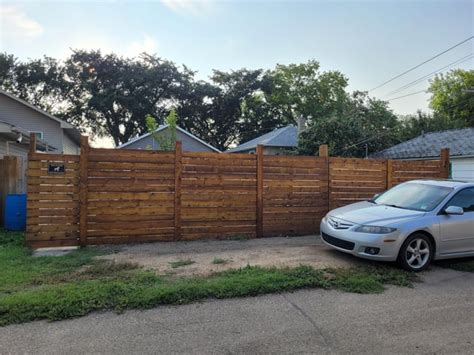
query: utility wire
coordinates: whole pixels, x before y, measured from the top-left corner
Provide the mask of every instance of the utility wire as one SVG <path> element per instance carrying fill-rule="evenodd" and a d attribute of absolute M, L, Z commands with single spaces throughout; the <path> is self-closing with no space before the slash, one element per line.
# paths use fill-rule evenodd
<path fill-rule="evenodd" d="M 443 51 L 430 58 L 415 66 L 399 74 L 392 78 L 373 88 L 369 90 L 369 92 L 373 91 L 381 87 L 410 72 L 431 61 L 450 51 L 455 48 L 469 41 L 474 38 L 474 36 L 471 36 L 466 39 Z"/>
<path fill-rule="evenodd" d="M 428 78 L 439 72 L 448 68 L 455 65 L 460 64 L 474 57 L 474 53 L 470 53 L 470 54 L 459 59 L 441 68 L 426 75 L 407 84 L 399 88 L 394 90 L 386 95 L 384 96 L 386 97 L 394 94 L 404 90 L 423 81 L 423 80 Z"/>
<path fill-rule="evenodd" d="M 395 100 L 407 97 L 421 93 L 426 92 L 428 91 L 424 90 L 421 90 L 416 92 L 415 92 L 401 96 L 386 100 L 386 101 L 390 101 L 388 102 Z"/>

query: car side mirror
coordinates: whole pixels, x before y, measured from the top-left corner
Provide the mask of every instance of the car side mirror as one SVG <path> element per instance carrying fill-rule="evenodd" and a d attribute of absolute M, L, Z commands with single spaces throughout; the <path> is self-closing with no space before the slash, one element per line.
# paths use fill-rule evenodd
<path fill-rule="evenodd" d="M 382 193 L 377 193 L 373 195 L 372 200 L 374 200 L 378 198 L 381 194 Z"/>
<path fill-rule="evenodd" d="M 464 213 L 464 212 L 463 208 L 456 206 L 450 206 L 446 208 L 444 212 L 449 215 L 463 215 Z"/>

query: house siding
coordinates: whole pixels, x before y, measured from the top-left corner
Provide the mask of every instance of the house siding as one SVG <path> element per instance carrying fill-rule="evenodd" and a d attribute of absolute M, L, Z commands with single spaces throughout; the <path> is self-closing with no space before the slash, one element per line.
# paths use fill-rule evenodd
<path fill-rule="evenodd" d="M 5 95 L 0 95 L 0 121 L 3 121 L 28 131 L 39 131 L 43 132 L 43 139 L 56 149 L 54 153 L 62 153 L 63 149 L 63 130 L 60 126 L 60 123 L 53 120 L 47 117 L 25 105 Z"/>
<path fill-rule="evenodd" d="M 452 178 L 456 180 L 460 180 L 465 181 L 474 182 L 474 158 L 452 158 L 451 160 Z"/>
<path fill-rule="evenodd" d="M 284 147 L 268 146 L 264 146 L 263 150 L 263 154 L 266 155 L 289 155 L 288 151 L 292 149 L 291 147 Z M 235 154 L 233 153 L 242 154 L 255 154 L 256 152 L 256 148 L 252 148 L 250 149 L 244 150 L 236 152 L 227 152 L 230 154 Z"/>
<path fill-rule="evenodd" d="M 19 144 L 13 141 L 9 141 L 9 150 L 8 155 L 20 156 L 26 158 L 28 155 L 29 148 L 28 146 L 23 144 Z M 1 158 L 6 155 L 7 155 L 7 141 L 4 137 L 0 136 L 0 158 Z"/>
<path fill-rule="evenodd" d="M 64 154 L 79 154 L 80 149 L 78 145 L 66 134 L 64 134 L 63 138 L 63 150 Z"/>
<path fill-rule="evenodd" d="M 196 152 L 216 152 L 204 144 L 189 136 L 177 130 L 177 140 L 181 141 L 182 145 L 183 151 Z M 151 136 L 147 136 L 132 143 L 120 149 L 147 149 L 150 147 L 154 150 L 159 150 L 159 145 Z M 158 132 L 158 135 L 166 134 L 167 128 L 162 131 Z"/>

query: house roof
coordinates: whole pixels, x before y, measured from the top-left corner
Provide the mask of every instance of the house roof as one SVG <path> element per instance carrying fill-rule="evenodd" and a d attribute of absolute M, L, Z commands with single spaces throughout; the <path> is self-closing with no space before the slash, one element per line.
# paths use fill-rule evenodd
<path fill-rule="evenodd" d="M 179 131 L 182 133 L 187 135 L 192 138 L 211 149 L 215 151 L 220 153 L 220 150 L 219 150 L 192 134 L 182 128 L 178 126 L 176 126 L 177 131 Z M 151 135 L 151 133 L 147 133 L 132 139 L 129 141 L 117 147 L 119 149 L 123 148 L 133 143 L 138 141 Z M 170 126 L 166 124 L 164 125 L 160 125 L 156 131 L 157 132 L 159 132 L 164 130 Z"/>
<path fill-rule="evenodd" d="M 413 158 L 427 158 L 438 157 L 442 148 L 449 148 L 451 157 L 462 156 L 474 156 L 474 127 L 449 130 L 436 132 L 427 133 L 379 152 L 372 154 L 371 157 L 376 158 L 390 158 L 394 159 Z"/>
<path fill-rule="evenodd" d="M 297 146 L 297 140 L 298 136 L 297 127 L 293 125 L 288 125 L 288 126 L 276 129 L 263 135 L 253 139 L 238 146 L 233 148 L 226 151 L 230 153 L 244 151 L 256 148 L 257 145 L 280 147 L 292 148 Z"/>
<path fill-rule="evenodd" d="M 79 130 L 69 123 L 58 118 L 45 111 L 9 93 L 5 91 L 0 89 L 0 93 L 28 107 L 33 110 L 38 112 L 46 117 L 59 123 L 61 128 L 64 129 L 66 134 L 78 144 L 80 144 L 80 138 L 81 134 Z"/>

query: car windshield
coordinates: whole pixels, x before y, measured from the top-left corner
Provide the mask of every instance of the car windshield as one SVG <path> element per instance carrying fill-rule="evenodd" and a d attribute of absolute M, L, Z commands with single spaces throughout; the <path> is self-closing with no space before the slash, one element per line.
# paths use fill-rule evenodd
<path fill-rule="evenodd" d="M 379 204 L 406 209 L 421 211 L 432 211 L 452 190 L 452 188 L 418 183 L 404 183 L 406 184 L 401 184 L 387 191 L 373 200 L 374 203 Z"/>

